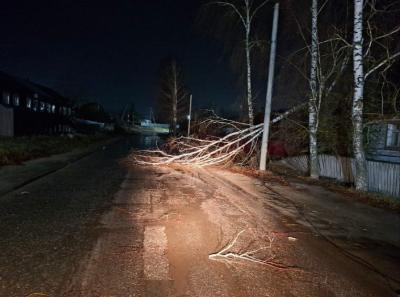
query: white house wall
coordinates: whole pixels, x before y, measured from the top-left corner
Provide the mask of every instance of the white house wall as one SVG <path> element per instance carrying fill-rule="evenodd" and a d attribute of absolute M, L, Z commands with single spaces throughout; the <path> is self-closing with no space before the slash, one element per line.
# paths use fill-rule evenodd
<path fill-rule="evenodd" d="M 12 108 L 7 108 L 0 104 L 0 136 L 3 136 L 10 137 L 14 136 L 14 112 Z"/>

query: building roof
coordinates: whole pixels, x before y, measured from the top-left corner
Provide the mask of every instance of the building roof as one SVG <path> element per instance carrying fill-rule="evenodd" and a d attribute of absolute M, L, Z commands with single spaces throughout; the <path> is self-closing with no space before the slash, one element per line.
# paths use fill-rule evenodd
<path fill-rule="evenodd" d="M 57 92 L 49 88 L 22 78 L 16 77 L 8 74 L 4 72 L 0 71 L 0 87 L 11 92 L 16 92 L 22 95 L 34 97 L 37 95 L 38 100 L 43 100 L 47 102 L 59 105 L 72 106 L 72 101 L 64 97 Z"/>

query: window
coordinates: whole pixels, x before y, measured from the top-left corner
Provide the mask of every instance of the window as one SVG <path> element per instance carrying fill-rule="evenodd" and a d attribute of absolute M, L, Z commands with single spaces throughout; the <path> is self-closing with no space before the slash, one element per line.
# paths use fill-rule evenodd
<path fill-rule="evenodd" d="M 46 103 L 46 111 L 49 113 L 51 113 L 51 104 L 50 103 Z"/>
<path fill-rule="evenodd" d="M 26 108 L 31 109 L 32 107 L 32 99 L 29 97 L 27 97 L 26 100 Z"/>
<path fill-rule="evenodd" d="M 32 110 L 33 109 L 35 111 L 37 111 L 39 106 L 39 104 L 38 100 L 33 100 Z"/>
<path fill-rule="evenodd" d="M 41 112 L 45 111 L 45 103 L 41 101 L 40 102 L 40 110 Z"/>
<path fill-rule="evenodd" d="M 53 105 L 51 107 L 51 112 L 54 114 L 56 111 L 56 107 L 57 106 Z"/>
<path fill-rule="evenodd" d="M 13 96 L 13 105 L 15 106 L 19 106 L 20 104 L 20 99 L 19 95 L 15 94 Z"/>
<path fill-rule="evenodd" d="M 389 149 L 390 148 L 400 149 L 400 125 L 398 124 L 388 124 L 387 132 L 386 145 Z"/>
<path fill-rule="evenodd" d="M 10 104 L 10 94 L 6 92 L 4 92 L 3 95 L 3 103 L 6 104 Z"/>

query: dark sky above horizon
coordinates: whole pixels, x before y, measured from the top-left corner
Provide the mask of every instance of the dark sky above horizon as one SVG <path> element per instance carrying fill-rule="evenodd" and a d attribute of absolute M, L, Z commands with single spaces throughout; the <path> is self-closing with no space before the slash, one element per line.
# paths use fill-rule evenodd
<path fill-rule="evenodd" d="M 191 89 L 197 106 L 205 106 L 211 102 L 226 107 L 236 99 L 235 78 L 230 71 L 228 64 L 222 57 L 222 47 L 216 41 L 200 33 L 194 24 L 201 4 L 199 0 L 163 0 L 141 1 L 125 0 L 107 1 L 85 0 L 87 1 L 49 0 L 27 1 L 15 0 L 0 2 L 0 70 L 46 85 L 69 95 L 81 97 L 89 101 L 98 101 L 110 111 L 119 111 L 128 103 L 134 103 L 139 112 L 146 113 L 153 104 L 157 85 L 157 73 L 160 60 L 165 56 L 174 55 L 183 67 L 187 84 Z"/>

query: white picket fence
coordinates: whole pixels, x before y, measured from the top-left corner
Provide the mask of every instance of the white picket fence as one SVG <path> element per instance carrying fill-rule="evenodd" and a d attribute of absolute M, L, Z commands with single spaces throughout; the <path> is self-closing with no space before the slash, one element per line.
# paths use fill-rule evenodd
<path fill-rule="evenodd" d="M 368 175 L 368 183 L 369 191 L 383 193 L 400 199 L 400 164 L 396 164 L 372 161 L 367 161 Z M 325 177 L 332 178 L 342 182 L 353 183 L 354 181 L 355 164 L 354 159 L 350 158 L 328 155 L 319 155 L 320 176 Z M 301 155 L 303 156 L 290 157 L 281 161 L 281 162 L 290 166 L 306 174 L 309 170 L 309 159 L 307 155 Z"/>

